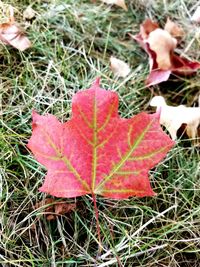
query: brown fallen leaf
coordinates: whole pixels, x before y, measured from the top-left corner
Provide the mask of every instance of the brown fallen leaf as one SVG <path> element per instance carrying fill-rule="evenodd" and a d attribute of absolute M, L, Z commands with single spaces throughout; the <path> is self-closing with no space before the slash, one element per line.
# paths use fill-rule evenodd
<path fill-rule="evenodd" d="M 183 35 L 185 34 L 183 29 L 176 23 L 171 20 L 169 19 L 171 18 L 167 18 L 167 21 L 164 27 L 164 30 L 170 33 L 171 35 L 172 36 L 176 38 L 181 37 L 185 36 Z"/>
<path fill-rule="evenodd" d="M 159 28 L 159 25 L 155 22 L 150 19 L 146 19 L 140 26 L 140 32 L 142 39 L 144 39 L 148 38 L 149 34 L 153 31 Z"/>
<path fill-rule="evenodd" d="M 200 63 L 195 61 L 191 61 L 174 53 L 174 49 L 176 48 L 178 42 L 176 38 L 175 38 L 166 30 L 157 27 L 157 24 L 148 19 L 140 25 L 140 33 L 134 36 L 130 35 L 133 39 L 137 41 L 144 50 L 148 53 L 149 57 L 150 73 L 146 81 L 146 83 L 148 86 L 157 84 L 164 81 L 168 80 L 171 73 L 182 75 L 190 75 L 197 71 L 200 67 Z M 168 26 L 168 31 L 172 31 L 172 29 L 170 30 Z M 176 31 L 172 34 L 178 34 Z"/>
<path fill-rule="evenodd" d="M 76 209 L 76 204 L 74 203 L 67 203 L 63 201 L 57 201 L 52 198 L 47 198 L 43 200 L 37 203 L 36 202 L 35 209 L 43 208 L 41 207 L 46 206 L 44 210 L 44 215 L 45 215 L 47 220 L 52 220 L 56 219 L 56 216 L 59 215 L 63 215 L 68 213 Z"/>
<path fill-rule="evenodd" d="M 157 107 L 157 110 L 161 109 L 160 120 L 160 124 L 166 127 L 172 138 L 174 141 L 177 137 L 177 133 L 178 129 L 180 129 L 182 125 L 185 125 L 186 132 L 189 138 L 192 138 L 194 142 L 198 136 L 198 128 L 200 124 L 200 107 L 187 107 L 183 105 L 176 106 L 171 106 L 167 105 L 165 99 L 161 96 L 156 96 L 154 97 L 153 97 L 150 103 L 151 106 Z"/>
<path fill-rule="evenodd" d="M 29 40 L 22 31 L 15 21 L 13 15 L 13 8 L 10 8 L 10 18 L 9 18 L 7 23 L 4 23 L 0 24 L 0 42 L 1 40 L 4 44 L 13 46 L 14 47 L 21 51 L 23 51 L 31 46 L 31 42 Z"/>
<path fill-rule="evenodd" d="M 63 202 L 59 202 L 55 204 L 55 213 L 61 215 L 63 215 L 68 213 L 74 210 L 75 210 L 76 206 L 76 204 L 74 203 L 67 203 Z"/>
<path fill-rule="evenodd" d="M 122 8 L 126 11 L 128 10 L 128 9 L 125 3 L 125 0 L 100 0 L 103 2 L 107 4 L 114 4 Z"/>
<path fill-rule="evenodd" d="M 122 77 L 126 77 L 130 72 L 131 71 L 129 65 L 123 61 L 112 56 L 111 55 L 110 61 L 111 65 L 111 69 L 116 76 Z"/>

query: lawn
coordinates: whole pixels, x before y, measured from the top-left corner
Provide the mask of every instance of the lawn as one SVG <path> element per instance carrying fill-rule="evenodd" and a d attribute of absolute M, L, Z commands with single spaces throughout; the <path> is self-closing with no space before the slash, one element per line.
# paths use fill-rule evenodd
<path fill-rule="evenodd" d="M 153 190 L 158 194 L 153 197 L 138 198 L 134 197 L 119 201 L 97 196 L 102 249 L 99 248 L 95 214 L 91 195 L 68 199 L 54 199 L 76 204 L 76 208 L 69 213 L 55 216 L 54 220 L 48 220 L 45 211 L 46 206 L 36 205 L 50 196 L 38 191 L 44 179 L 46 169 L 36 161 L 26 145 L 31 135 L 31 116 L 33 109 L 40 114 L 52 113 L 63 122 L 71 117 L 71 98 L 80 90 L 89 88 L 96 77 L 101 77 L 101 87 L 117 92 L 119 96 L 119 115 L 124 118 L 129 118 L 141 111 L 153 112 L 148 103 L 154 94 L 163 95 L 171 105 L 185 104 L 189 106 L 197 105 L 200 85 L 200 71 L 192 77 L 170 77 L 169 81 L 149 88 L 144 85 L 149 71 L 147 54 L 130 38 L 129 34 L 138 34 L 139 26 L 145 18 L 151 18 L 163 25 L 168 17 L 180 24 L 186 33 L 177 51 L 191 59 L 200 61 L 200 37 L 199 26 L 189 21 L 198 4 L 195 0 L 164 1 L 160 0 L 126 0 L 128 12 L 119 7 L 106 5 L 100 1 L 80 0 L 48 0 L 44 1 L 6 0 L 0 3 L 0 23 L 4 22 L 6 15 L 4 11 L 8 4 L 14 7 L 16 20 L 25 31 L 32 43 L 32 47 L 23 52 L 11 47 L 0 44 L 0 205 L 1 209 L 0 220 L 0 265 L 4 267 L 14 266 L 33 267 L 118 266 L 165 267 L 200 267 L 200 154 L 199 149 L 183 136 L 177 140 L 175 145 L 160 164 L 150 171 L 150 179 Z M 125 78 L 116 77 L 111 70 L 109 60 L 112 55 L 128 63 L 132 72 Z M 29 21 L 23 18 L 23 12 L 30 3 L 37 14 Z"/>

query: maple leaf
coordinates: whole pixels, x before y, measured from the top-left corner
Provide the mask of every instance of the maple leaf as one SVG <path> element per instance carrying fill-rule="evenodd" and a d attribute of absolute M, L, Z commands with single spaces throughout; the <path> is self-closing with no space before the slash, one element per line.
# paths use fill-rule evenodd
<path fill-rule="evenodd" d="M 133 39 L 137 41 L 141 46 L 149 55 L 150 73 L 146 81 L 146 83 L 148 86 L 157 84 L 164 81 L 168 80 L 171 73 L 182 75 L 190 75 L 200 68 L 200 62 L 191 61 L 185 58 L 175 54 L 174 51 L 177 46 L 178 41 L 175 37 L 180 37 L 184 34 L 182 28 L 168 18 L 167 22 L 164 29 L 159 28 L 158 23 L 154 22 L 149 19 L 145 20 L 140 26 L 140 33 L 134 36 L 130 35 Z"/>
<path fill-rule="evenodd" d="M 32 135 L 28 143 L 28 147 L 33 153 L 38 161 L 45 166 L 48 170 L 44 183 L 39 190 L 57 197 L 75 197 L 87 194 L 97 194 L 116 199 L 122 199 L 134 196 L 142 197 L 156 195 L 151 188 L 148 176 L 149 169 L 153 167 L 164 158 L 169 149 L 173 146 L 174 142 L 164 133 L 159 124 L 159 113 L 147 114 L 143 112 L 129 119 L 120 118 L 118 114 L 118 96 L 115 92 L 103 90 L 99 86 L 99 79 L 97 79 L 89 89 L 77 93 L 72 100 L 72 118 L 67 122 L 63 123 L 59 122 L 55 116 L 49 114 L 44 116 L 40 116 L 35 112 L 33 112 L 33 130 Z"/>

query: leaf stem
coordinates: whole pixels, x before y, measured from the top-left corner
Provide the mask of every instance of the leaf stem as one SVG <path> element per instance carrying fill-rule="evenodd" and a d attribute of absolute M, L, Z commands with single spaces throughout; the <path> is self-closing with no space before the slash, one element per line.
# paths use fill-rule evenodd
<path fill-rule="evenodd" d="M 96 194 L 95 196 L 94 192 L 92 192 L 92 197 L 94 205 L 95 216 L 96 220 L 97 231 L 99 244 L 99 248 L 100 252 L 102 250 L 102 246 L 100 232 L 99 216 L 99 215 L 96 199 Z"/>

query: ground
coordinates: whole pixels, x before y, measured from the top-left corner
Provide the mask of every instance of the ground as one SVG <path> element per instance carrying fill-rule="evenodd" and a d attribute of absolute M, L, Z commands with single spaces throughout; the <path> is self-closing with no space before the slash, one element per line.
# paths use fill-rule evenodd
<path fill-rule="evenodd" d="M 101 87 L 116 91 L 120 97 L 119 114 L 126 119 L 142 111 L 152 112 L 148 104 L 153 94 L 163 94 L 172 105 L 182 104 L 195 105 L 198 97 L 200 73 L 188 78 L 171 77 L 169 82 L 155 86 L 149 90 L 144 82 L 148 72 L 148 55 L 130 38 L 129 33 L 134 34 L 138 33 L 140 23 L 147 17 L 158 21 L 163 26 L 168 16 L 178 22 L 184 29 L 186 33 L 177 52 L 182 54 L 193 60 L 200 60 L 199 46 L 200 42 L 199 26 L 189 21 L 197 5 L 195 0 L 160 1 L 156 0 L 127 1 L 128 12 L 116 6 L 109 6 L 98 1 L 68 0 L 42 1 L 10 0 L 0 4 L 2 23 L 5 18 L 4 7 L 10 3 L 15 9 L 15 17 L 32 42 L 32 47 L 22 53 L 11 47 L 0 44 L 0 190 L 1 197 L 0 238 L 0 265 L 5 267 L 10 266 L 36 267 L 65 266 L 94 266 L 159 267 L 163 266 L 178 267 L 200 267 L 200 207 L 199 150 L 184 138 L 178 140 L 163 162 L 150 172 L 151 186 L 158 195 L 151 198 L 133 198 L 118 201 L 97 196 L 97 202 L 103 250 L 99 252 L 95 215 L 92 200 L 90 195 L 73 199 L 64 199 L 68 203 L 76 203 L 76 209 L 69 213 L 58 216 L 53 220 L 47 220 L 44 207 L 35 208 L 38 203 L 49 196 L 38 191 L 44 178 L 46 171 L 34 158 L 26 146 L 27 142 L 31 135 L 31 114 L 34 109 L 41 114 L 52 113 L 62 121 L 68 120 L 71 114 L 71 98 L 77 91 L 88 88 L 96 77 L 101 77 Z M 117 78 L 109 68 L 109 59 L 111 55 L 126 61 L 131 67 L 131 74 L 125 78 Z M 30 22 L 23 18 L 23 12 L 30 3 L 37 14 Z"/>

